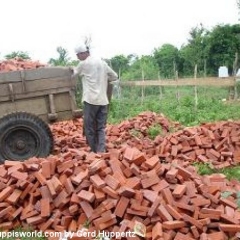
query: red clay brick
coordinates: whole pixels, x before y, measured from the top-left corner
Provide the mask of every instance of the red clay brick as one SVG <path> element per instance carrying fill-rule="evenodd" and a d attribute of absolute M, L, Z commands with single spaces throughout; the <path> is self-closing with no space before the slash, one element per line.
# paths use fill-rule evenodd
<path fill-rule="evenodd" d="M 184 221 L 191 223 L 194 227 L 195 225 L 200 231 L 203 227 L 203 224 L 199 221 L 198 221 L 190 216 L 185 214 L 183 214 L 183 217 Z"/>
<path fill-rule="evenodd" d="M 16 204 L 20 197 L 22 193 L 22 191 L 18 189 L 15 189 L 11 195 L 6 199 L 6 201 L 12 204 Z"/>
<path fill-rule="evenodd" d="M 187 189 L 186 185 L 176 185 L 176 186 L 172 194 L 173 196 L 173 197 L 177 198 L 181 198 L 185 193 Z"/>
<path fill-rule="evenodd" d="M 124 196 L 128 198 L 132 198 L 135 194 L 135 190 L 132 189 L 132 188 L 124 186 L 120 187 L 118 191 L 119 195 Z"/>
<path fill-rule="evenodd" d="M 106 186 L 102 188 L 103 192 L 104 192 L 111 197 L 114 198 L 118 199 L 119 196 L 117 192 L 112 189 L 108 186 Z"/>
<path fill-rule="evenodd" d="M 80 201 L 79 203 L 84 213 L 86 214 L 87 218 L 90 218 L 93 212 L 93 209 L 91 205 L 86 201 Z"/>
<path fill-rule="evenodd" d="M 164 221 L 173 221 L 173 218 L 172 217 L 167 210 L 164 205 L 161 204 L 157 209 L 157 213 L 163 220 Z"/>
<path fill-rule="evenodd" d="M 104 180 L 107 185 L 114 190 L 115 190 L 119 187 L 120 183 L 119 181 L 110 175 L 107 175 Z"/>
<path fill-rule="evenodd" d="M 6 199 L 13 191 L 13 188 L 9 186 L 7 187 L 0 192 L 0 201 L 2 201 Z"/>
<path fill-rule="evenodd" d="M 41 217 L 49 217 L 51 212 L 50 205 L 50 200 L 48 198 L 44 198 L 40 200 L 40 201 L 41 215 L 40 213 Z"/>
<path fill-rule="evenodd" d="M 177 220 L 173 221 L 166 221 L 162 223 L 162 225 L 163 229 L 172 230 L 179 229 L 186 226 L 187 224 L 186 225 L 185 221 L 180 221 Z"/>
<path fill-rule="evenodd" d="M 101 188 L 105 186 L 107 184 L 98 176 L 100 175 L 94 174 L 96 175 L 92 175 L 90 178 L 90 180 L 96 188 Z"/>
<path fill-rule="evenodd" d="M 152 231 L 152 240 L 157 240 L 162 237 L 163 237 L 163 235 L 162 224 L 159 222 L 158 222 L 153 226 Z"/>
<path fill-rule="evenodd" d="M 166 209 L 173 218 L 177 220 L 182 220 L 182 216 L 181 213 L 178 212 L 177 209 L 172 206 L 168 204 L 165 206 Z"/>
<path fill-rule="evenodd" d="M 231 232 L 233 233 L 240 232 L 240 225 L 238 224 L 227 224 L 219 223 L 219 228 L 224 232 Z"/>
<path fill-rule="evenodd" d="M 13 172 L 12 172 L 11 176 L 16 179 L 24 181 L 25 180 L 28 178 L 28 173 L 24 172 L 15 171 Z"/>
<path fill-rule="evenodd" d="M 94 193 L 84 190 L 82 190 L 77 194 L 78 196 L 78 197 L 88 202 L 93 202 L 95 198 L 95 197 Z"/>
<path fill-rule="evenodd" d="M 53 201 L 53 205 L 54 204 L 56 208 L 60 208 L 66 204 L 67 202 L 67 196 L 68 196 L 67 192 L 63 189 L 55 198 Z"/>

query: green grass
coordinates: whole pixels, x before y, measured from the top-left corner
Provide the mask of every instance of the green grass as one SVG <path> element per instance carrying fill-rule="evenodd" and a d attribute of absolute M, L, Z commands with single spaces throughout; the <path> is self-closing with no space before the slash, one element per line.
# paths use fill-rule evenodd
<path fill-rule="evenodd" d="M 156 93 L 156 86 L 152 91 L 148 91 L 143 101 L 139 89 L 123 89 L 121 98 L 117 99 L 112 98 L 108 119 L 108 123 L 118 123 L 123 120 L 131 118 L 144 111 L 152 111 L 158 113 L 162 113 L 171 120 L 180 122 L 184 126 L 193 126 L 205 122 L 210 122 L 233 119 L 234 120 L 240 119 L 240 113 L 239 109 L 240 105 L 240 101 L 229 104 L 221 100 L 228 97 L 228 88 L 199 88 L 198 99 L 198 104 L 195 106 L 195 98 L 193 94 L 193 89 L 189 87 L 186 87 L 179 90 L 180 94 L 179 101 L 176 97 L 176 89 L 172 88 L 164 88 L 163 98 L 159 100 L 159 94 Z"/>
<path fill-rule="evenodd" d="M 162 128 L 160 124 L 155 124 L 151 126 L 150 126 L 147 131 L 148 136 L 153 140 L 154 140 L 156 136 L 161 135 L 162 131 Z"/>
<path fill-rule="evenodd" d="M 221 173 L 225 175 L 228 180 L 230 180 L 234 179 L 240 181 L 240 166 L 228 167 L 229 168 L 218 169 L 220 170 L 215 169 L 209 165 L 207 164 L 195 163 L 194 165 L 197 169 L 199 174 L 202 175 L 209 175 L 215 173 Z"/>

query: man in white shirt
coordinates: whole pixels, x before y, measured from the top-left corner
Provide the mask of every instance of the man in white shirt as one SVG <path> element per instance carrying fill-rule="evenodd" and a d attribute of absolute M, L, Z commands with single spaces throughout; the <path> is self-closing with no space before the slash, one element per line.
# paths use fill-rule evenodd
<path fill-rule="evenodd" d="M 83 44 L 75 48 L 75 53 L 80 61 L 78 65 L 74 70 L 74 74 L 81 76 L 83 89 L 82 97 L 83 107 L 84 126 L 84 130 L 86 137 L 88 143 L 92 151 L 98 153 L 105 152 L 105 130 L 107 119 L 108 106 L 109 102 L 107 94 L 108 82 L 118 80 L 118 75 L 108 66 L 106 62 L 101 59 L 90 56 L 89 49 Z"/>

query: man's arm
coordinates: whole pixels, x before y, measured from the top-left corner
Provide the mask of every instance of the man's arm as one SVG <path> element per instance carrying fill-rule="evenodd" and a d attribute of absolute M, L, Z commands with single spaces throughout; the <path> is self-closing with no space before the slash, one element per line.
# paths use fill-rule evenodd
<path fill-rule="evenodd" d="M 79 64 L 75 67 L 73 67 L 73 76 L 80 75 L 81 75 L 82 69 L 82 64 L 80 61 Z"/>
<path fill-rule="evenodd" d="M 109 83 L 110 82 L 118 80 L 118 75 L 113 69 L 109 67 L 109 66 L 105 61 L 107 71 L 108 79 Z"/>

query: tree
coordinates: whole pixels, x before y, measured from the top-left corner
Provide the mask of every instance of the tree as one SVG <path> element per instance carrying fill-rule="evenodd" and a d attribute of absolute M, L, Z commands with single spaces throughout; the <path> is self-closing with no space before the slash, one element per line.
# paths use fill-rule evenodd
<path fill-rule="evenodd" d="M 49 60 L 49 64 L 51 64 L 55 66 L 65 66 L 70 65 L 70 58 L 68 56 L 68 51 L 65 49 L 61 47 L 57 47 L 57 51 L 59 55 L 60 56 L 56 59 L 52 58 Z"/>
<path fill-rule="evenodd" d="M 109 60 L 111 66 L 118 74 L 120 77 L 122 74 L 122 73 L 126 72 L 127 68 L 128 70 L 129 64 L 129 59 L 123 55 L 118 55 L 114 57 Z"/>
<path fill-rule="evenodd" d="M 15 51 L 11 53 L 4 56 L 5 59 L 12 59 L 18 57 L 24 59 L 30 59 L 28 60 L 32 59 L 30 58 L 28 53 L 27 52 L 19 51 Z"/>
<path fill-rule="evenodd" d="M 122 79 L 131 80 L 138 80 L 145 79 L 143 80 L 153 79 L 157 79 L 158 77 L 158 66 L 154 57 L 149 55 L 145 55 L 140 58 L 136 57 L 134 61 L 129 67 L 127 71 L 122 75 Z"/>
<path fill-rule="evenodd" d="M 208 31 L 204 28 L 202 24 L 200 24 L 200 27 L 195 27 L 191 29 L 190 34 L 190 40 L 189 38 L 188 43 L 186 46 L 182 46 L 180 50 L 181 68 L 181 73 L 185 76 L 191 76 L 193 75 L 195 66 L 197 66 L 198 72 L 201 75 L 206 75 L 206 66 L 208 55 Z"/>
<path fill-rule="evenodd" d="M 209 59 L 208 63 L 211 68 L 213 73 L 217 75 L 218 68 L 221 66 L 227 66 L 228 68 L 230 73 L 233 72 L 233 64 L 236 54 L 240 54 L 240 25 L 238 24 L 232 25 L 226 24 L 228 25 L 217 25 L 212 31 L 209 36 Z"/>
<path fill-rule="evenodd" d="M 158 66 L 162 77 L 167 78 L 173 78 L 175 75 L 175 70 L 177 70 L 179 61 L 178 53 L 178 49 L 174 46 L 170 44 L 163 44 L 161 48 L 155 49 L 153 55 L 156 62 Z"/>

